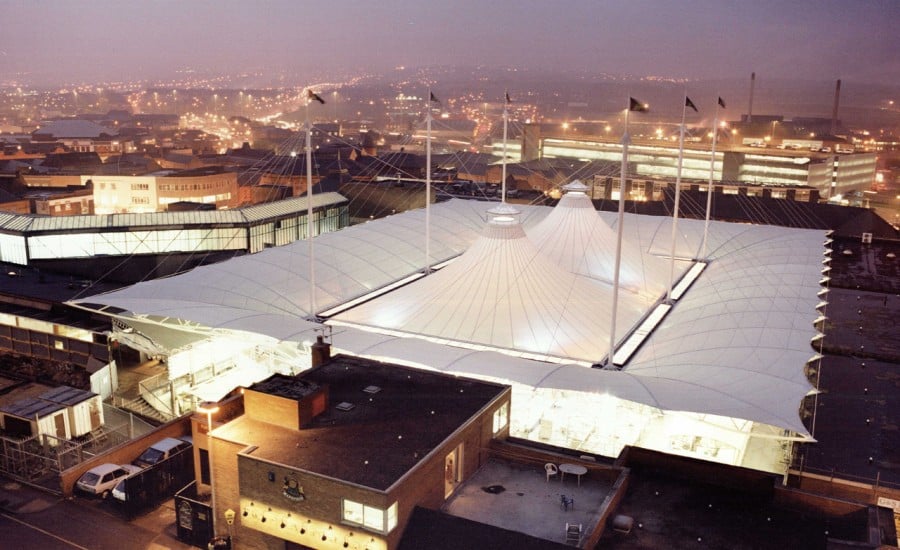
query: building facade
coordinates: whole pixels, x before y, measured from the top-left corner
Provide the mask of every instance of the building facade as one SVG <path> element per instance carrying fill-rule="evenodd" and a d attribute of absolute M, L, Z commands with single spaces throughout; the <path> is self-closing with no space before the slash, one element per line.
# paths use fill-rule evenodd
<path fill-rule="evenodd" d="M 216 534 L 229 534 L 237 548 L 368 548 L 372 550 L 396 548 L 415 506 L 437 509 L 484 463 L 490 440 L 508 436 L 510 391 L 508 387 L 350 357 L 337 356 L 297 377 L 276 375 L 243 391 L 243 414 L 220 426 L 214 423 L 207 439 L 195 432 L 201 486 L 212 484 Z M 226 525 L 227 517 L 233 517 L 233 525 Z M 195 430 L 202 425 L 196 415 Z M 211 474 L 202 471 L 205 464 Z"/>
<path fill-rule="evenodd" d="M 227 251 L 259 252 L 271 246 L 277 246 L 307 238 L 307 197 L 300 197 L 251 207 L 229 210 L 195 211 L 60 217 L 45 217 L 0 213 L 0 262 L 40 267 L 42 263 L 74 260 L 105 259 L 120 262 L 123 257 L 201 253 Z M 336 193 L 313 194 L 313 235 L 334 231 L 350 225 L 346 198 Z M 130 178 L 131 184 L 143 185 L 138 179 Z"/>
<path fill-rule="evenodd" d="M 95 210 L 97 214 L 138 213 L 161 212 L 167 210 L 168 205 L 177 202 L 192 202 L 204 204 L 215 204 L 217 209 L 234 208 L 239 204 L 237 173 L 226 171 L 219 167 L 206 167 L 180 171 L 165 171 L 142 176 L 98 175 L 86 175 L 81 177 L 83 185 L 90 180 L 93 184 Z"/>
<path fill-rule="evenodd" d="M 869 189 L 875 181 L 876 157 L 874 153 L 830 152 L 790 149 L 739 147 L 720 144 L 714 156 L 708 144 L 685 144 L 680 177 L 685 180 L 705 181 L 709 179 L 712 159 L 712 177 L 716 184 L 742 184 L 771 187 L 807 187 L 817 190 L 822 197 L 831 198 L 851 192 Z M 542 158 L 574 158 L 580 160 L 622 162 L 622 144 L 598 137 L 580 137 L 576 139 L 560 137 L 541 137 L 534 152 Z M 679 147 L 665 142 L 640 141 L 629 145 L 628 158 L 631 177 L 674 181 L 678 172 Z M 538 141 L 533 132 L 526 132 L 522 148 L 525 152 L 528 144 Z"/>

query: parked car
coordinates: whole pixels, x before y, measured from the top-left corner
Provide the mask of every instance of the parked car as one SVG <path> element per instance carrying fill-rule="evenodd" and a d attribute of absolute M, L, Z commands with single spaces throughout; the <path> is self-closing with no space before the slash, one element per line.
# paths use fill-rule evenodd
<path fill-rule="evenodd" d="M 135 465 L 142 467 L 148 467 L 158 463 L 183 450 L 191 448 L 191 443 L 182 439 L 170 438 L 165 438 L 149 446 L 134 462 Z"/>
<path fill-rule="evenodd" d="M 127 477 L 120 480 L 112 490 L 111 494 L 113 498 L 119 501 L 124 502 L 126 501 L 125 486 L 125 480 Z"/>
<path fill-rule="evenodd" d="M 76 482 L 76 488 L 82 492 L 98 496 L 105 498 L 114 487 L 122 480 L 132 474 L 140 471 L 142 468 L 129 464 L 119 465 L 110 463 L 106 463 L 95 467 L 84 473 Z"/>
<path fill-rule="evenodd" d="M 125 489 L 126 480 L 137 474 L 131 474 L 123 478 L 115 485 L 111 492 L 112 497 L 117 500 L 123 502 L 127 500 Z"/>

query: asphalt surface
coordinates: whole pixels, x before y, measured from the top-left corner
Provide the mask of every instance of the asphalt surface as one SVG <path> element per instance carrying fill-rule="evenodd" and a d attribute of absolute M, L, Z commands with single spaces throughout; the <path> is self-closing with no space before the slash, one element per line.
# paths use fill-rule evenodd
<path fill-rule="evenodd" d="M 0 477 L 0 532 L 2 536 L 0 547 L 22 550 L 86 549 L 95 550 L 119 550 L 125 548 L 155 548 L 188 549 L 194 548 L 176 539 L 174 506 L 171 500 L 154 510 L 130 521 L 123 517 L 114 501 L 82 498 L 67 500 Z"/>

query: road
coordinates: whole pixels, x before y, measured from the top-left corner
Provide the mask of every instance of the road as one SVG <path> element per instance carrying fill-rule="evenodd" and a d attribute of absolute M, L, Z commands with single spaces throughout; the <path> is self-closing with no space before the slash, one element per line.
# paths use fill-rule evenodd
<path fill-rule="evenodd" d="M 2 538 L 1 547 L 22 550 L 50 550 L 63 549 L 118 550 L 124 548 L 155 548 L 188 549 L 193 548 L 178 541 L 175 536 L 174 511 L 171 500 L 159 508 L 130 522 L 119 516 L 112 507 L 114 503 L 77 499 L 73 501 L 61 500 L 40 512 L 11 514 L 0 511 L 0 531 Z"/>

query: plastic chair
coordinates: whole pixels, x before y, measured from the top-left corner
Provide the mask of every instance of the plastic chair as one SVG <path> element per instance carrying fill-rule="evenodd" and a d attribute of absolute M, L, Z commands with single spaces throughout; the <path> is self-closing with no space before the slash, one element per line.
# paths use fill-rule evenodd
<path fill-rule="evenodd" d="M 566 523 L 566 544 L 570 544 L 579 545 L 582 534 L 582 524 L 574 524 Z"/>
<path fill-rule="evenodd" d="M 547 482 L 549 482 L 550 477 L 558 474 L 558 469 L 556 465 L 552 463 L 546 463 L 544 467 L 545 469 Z"/>

